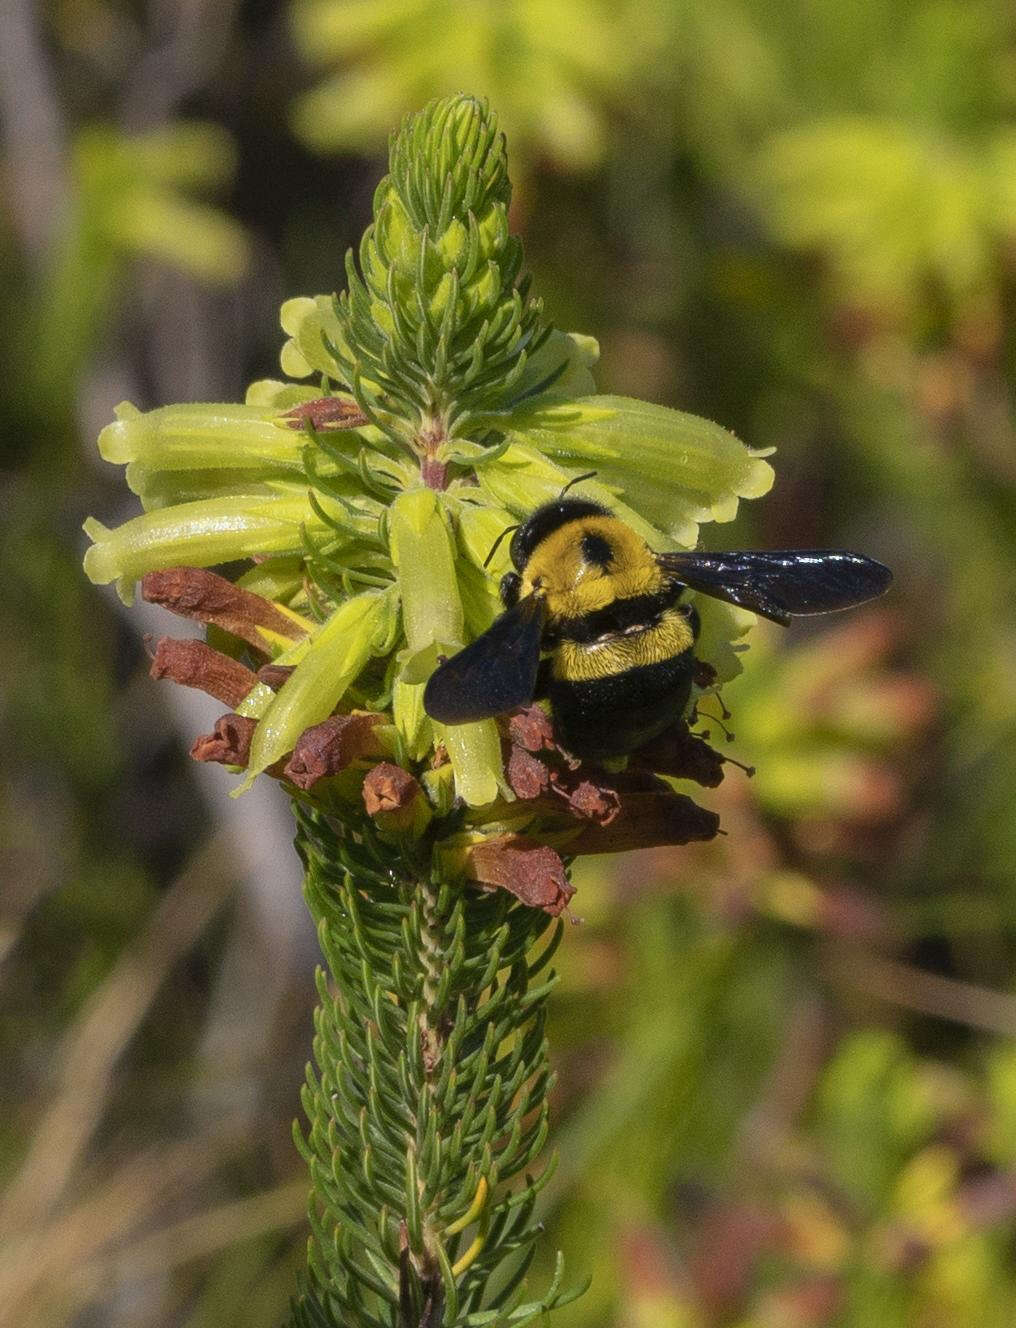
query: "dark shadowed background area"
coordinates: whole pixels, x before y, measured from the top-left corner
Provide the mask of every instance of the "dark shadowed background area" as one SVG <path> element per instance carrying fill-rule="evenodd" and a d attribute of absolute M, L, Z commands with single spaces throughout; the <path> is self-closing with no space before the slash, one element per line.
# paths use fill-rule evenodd
<path fill-rule="evenodd" d="M 717 419 L 753 446 L 776 446 L 777 488 L 704 536 L 713 547 L 854 546 L 891 564 L 897 584 L 879 605 L 813 626 L 758 629 L 722 715 L 701 722 L 733 757 L 757 767 L 702 798 L 721 810 L 727 835 L 706 846 L 595 860 L 582 868 L 552 1013 L 558 1172 L 545 1196 L 548 1236 L 535 1284 L 561 1247 L 573 1276 L 594 1273 L 592 1291 L 552 1319 L 557 1328 L 1001 1328 L 1016 1323 L 1016 596 L 1016 438 L 1013 409 L 1016 266 L 1016 19 L 1004 0 L 671 0 L 391 0 L 6 0 L 0 10 L 0 295 L 0 881 L 0 1325 L 22 1328 L 266 1328 L 280 1321 L 303 1259 L 305 1179 L 289 1135 L 310 1040 L 316 946 L 303 910 L 286 806 L 274 786 L 232 801 L 228 773 L 192 764 L 186 750 L 222 707 L 148 679 L 144 635 L 166 627 L 151 606 L 126 610 L 81 575 L 85 515 L 113 524 L 135 511 L 119 471 L 99 461 L 94 439 L 118 402 L 237 401 L 251 379 L 278 375 L 279 303 L 341 286 L 344 254 L 366 226 L 390 128 L 433 96 L 457 90 L 488 96 L 508 132 L 516 223 L 552 320 L 601 339 L 600 388 L 658 400 Z"/>

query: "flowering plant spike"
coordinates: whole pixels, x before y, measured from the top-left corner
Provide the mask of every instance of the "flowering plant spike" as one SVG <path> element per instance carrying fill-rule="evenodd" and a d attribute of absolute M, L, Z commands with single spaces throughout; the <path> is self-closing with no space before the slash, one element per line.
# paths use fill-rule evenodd
<path fill-rule="evenodd" d="M 253 383 L 244 405 L 121 406 L 98 440 L 103 457 L 122 465 L 144 512 L 113 531 L 89 520 L 88 576 L 207 624 L 207 641 L 159 641 L 152 673 L 215 694 L 226 711 L 191 754 L 239 773 L 238 793 L 259 776 L 281 779 L 292 796 L 308 897 L 332 980 L 321 974 L 314 1057 L 302 1098 L 308 1125 L 296 1135 L 312 1181 L 309 1271 L 293 1303 L 292 1324 L 376 1328 L 528 1323 L 578 1293 L 556 1272 L 549 1286 L 528 1289 L 525 1274 L 541 1233 L 533 1210 L 551 1165 L 537 1161 L 547 1135 L 550 1073 L 542 1023 L 574 855 L 711 838 L 717 819 L 669 781 L 719 782 L 723 761 L 683 726 L 607 770 L 562 751 L 547 711 L 533 704 L 507 716 L 440 725 L 423 708 L 424 686 L 439 664 L 488 629 L 502 611 L 496 586 L 510 565 L 504 532 L 583 473 L 582 495 L 611 509 L 656 552 L 694 548 L 700 522 L 731 520 L 741 499 L 763 495 L 774 478 L 767 462 L 714 423 L 648 403 L 595 393 L 596 342 L 552 327 L 523 275 L 521 242 L 509 233 L 506 145 L 486 104 L 455 95 L 410 116 L 392 138 L 390 172 L 376 189 L 374 213 L 340 295 L 289 300 L 282 309 L 284 379 Z M 737 671 L 734 642 L 752 619 L 740 609 L 702 597 L 693 700 Z M 239 562 L 248 568 L 231 581 L 208 569 Z"/>

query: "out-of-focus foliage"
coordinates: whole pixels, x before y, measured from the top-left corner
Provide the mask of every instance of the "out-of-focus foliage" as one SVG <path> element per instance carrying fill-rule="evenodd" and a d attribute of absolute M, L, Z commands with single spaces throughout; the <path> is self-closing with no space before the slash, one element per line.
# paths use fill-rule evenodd
<path fill-rule="evenodd" d="M 59 317 L 41 315 L 58 244 L 36 258 L 11 206 L 2 239 L 4 406 L 2 664 L 4 881 L 4 1098 L 12 1103 L 0 1137 L 8 1197 L 55 1174 L 47 1131 L 92 1094 L 86 1146 L 60 1154 L 72 1180 L 61 1203 L 22 1208 L 21 1243 L 5 1242 L 0 1277 L 22 1276 L 19 1325 L 67 1324 L 87 1304 L 111 1324 L 277 1323 L 301 1253 L 282 1217 L 303 1207 L 287 1132 L 309 1043 L 309 959 L 273 1015 L 252 1012 L 264 976 L 285 970 L 277 918 L 243 896 L 217 914 L 212 887 L 186 928 L 166 930 L 158 901 L 188 899 L 214 863 L 230 878 L 150 683 L 116 658 L 139 659 L 107 605 L 77 580 L 76 520 L 105 501 L 83 451 L 118 398 L 155 406 L 184 395 L 165 375 L 200 363 L 194 398 L 235 400 L 247 378 L 279 374 L 266 323 L 282 296 L 341 284 L 341 252 L 364 228 L 376 166 L 307 152 L 283 128 L 340 87 L 304 142 L 376 154 L 402 111 L 458 88 L 490 97 L 527 165 L 520 220 L 548 315 L 602 340 L 601 387 L 710 416 L 756 447 L 776 446 L 777 487 L 757 511 L 709 534 L 727 546 L 854 545 L 891 563 L 898 578 L 885 612 L 788 634 L 760 632 L 725 694 L 734 756 L 758 767 L 751 781 L 733 767 L 714 798 L 728 836 L 695 852 L 643 855 L 581 877 L 549 1034 L 561 1076 L 555 1110 L 561 1160 L 546 1212 L 572 1269 L 594 1272 L 592 1291 L 557 1317 L 563 1328 L 1007 1328 L 1016 1318 L 1016 1069 L 1016 817 L 1014 299 L 1012 150 L 1016 24 L 1003 0 L 828 3 L 758 0 L 626 6 L 306 2 L 244 11 L 198 4 L 175 16 L 118 4 L 57 6 L 47 48 L 68 143 L 98 119 L 138 127 L 129 67 L 145 69 L 165 127 L 198 117 L 231 131 L 240 166 L 236 212 L 258 237 L 242 316 L 223 326 L 196 297 L 175 304 L 149 264 L 118 262 L 121 300 L 91 303 L 109 257 L 64 284 Z M 61 326 L 85 331 L 35 375 L 24 329 Z M 257 1109 L 221 1142 L 209 1103 L 235 1100 L 239 1083 Z M 193 71 L 174 102 L 160 83 L 176 55 Z M 157 988 L 125 1007 L 137 953 Z M 222 1046 L 234 1048 L 220 1099 L 206 1092 Z M 74 1078 L 88 1064 L 114 1068 L 103 1080 Z M 117 1042 L 96 1042 L 117 1009 Z"/>
<path fill-rule="evenodd" d="M 238 223 L 199 196 L 226 188 L 235 170 L 233 144 L 223 129 L 210 124 L 182 123 L 130 136 L 108 125 L 84 125 L 69 146 L 66 207 L 53 223 L 53 241 L 40 273 L 31 280 L 31 299 L 16 362 L 7 369 L 15 384 L 34 379 L 39 397 L 64 375 L 77 375 L 100 345 L 111 318 L 127 264 L 139 260 L 152 260 L 203 281 L 233 286 L 243 273 L 247 259 L 247 238 Z"/>
<path fill-rule="evenodd" d="M 397 0 L 383 5 L 371 0 L 297 0 L 292 9 L 294 33 L 301 51 L 312 67 L 329 66 L 335 71 L 296 102 L 294 124 L 299 136 L 317 150 L 372 148 L 384 143 L 402 116 L 437 95 L 480 88 L 496 108 L 514 155 L 525 161 L 545 157 L 567 169 L 586 168 L 601 159 L 609 136 L 608 116 L 612 107 L 627 99 L 632 76 L 660 46 L 658 16 L 634 23 L 636 5 L 598 0 L 518 0 L 505 4 L 490 0 L 468 5 L 459 0 Z"/>
<path fill-rule="evenodd" d="M 1016 104 L 1016 81 L 1011 58 L 1012 14 L 1007 6 L 940 0 L 889 6 L 862 3 L 834 18 L 832 7 L 801 7 L 798 41 L 788 51 L 800 89 L 813 86 L 816 76 L 865 53 L 868 65 L 856 81 L 835 80 L 821 93 L 815 116 L 794 116 L 794 123 L 772 136 L 759 154 L 757 169 L 766 214 L 776 233 L 790 244 L 820 247 L 829 255 L 839 297 L 914 317 L 932 292 L 960 313 L 974 301 L 990 299 L 996 279 L 999 247 L 1016 235 L 1016 133 L 1010 119 Z"/>

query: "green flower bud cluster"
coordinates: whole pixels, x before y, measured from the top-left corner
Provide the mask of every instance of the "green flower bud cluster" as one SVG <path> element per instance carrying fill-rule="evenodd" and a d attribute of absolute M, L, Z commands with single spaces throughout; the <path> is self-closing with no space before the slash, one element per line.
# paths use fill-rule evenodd
<path fill-rule="evenodd" d="M 521 274 L 522 246 L 508 227 L 509 180 L 503 135 L 484 103 L 463 97 L 445 99 L 408 118 L 391 144 L 391 170 L 375 191 L 374 220 L 364 233 L 357 264 L 351 252 L 347 258 L 347 289 L 331 305 L 307 310 L 311 325 L 295 327 L 297 347 L 305 354 L 308 371 L 316 368 L 348 386 L 367 415 L 386 435 L 424 459 L 427 482 L 444 488 L 446 443 L 457 437 L 469 437 L 472 416 L 508 401 L 528 361 L 549 332 Z"/>

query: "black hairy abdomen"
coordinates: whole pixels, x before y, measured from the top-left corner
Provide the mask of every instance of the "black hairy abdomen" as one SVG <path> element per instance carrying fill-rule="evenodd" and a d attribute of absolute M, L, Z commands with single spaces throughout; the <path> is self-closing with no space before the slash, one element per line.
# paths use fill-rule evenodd
<path fill-rule="evenodd" d="M 574 681 L 552 678 L 547 682 L 547 695 L 551 704 L 557 735 L 561 745 L 576 756 L 592 759 L 603 759 L 628 754 L 660 734 L 682 717 L 690 696 L 694 664 L 692 649 L 652 664 L 593 680 Z"/>

